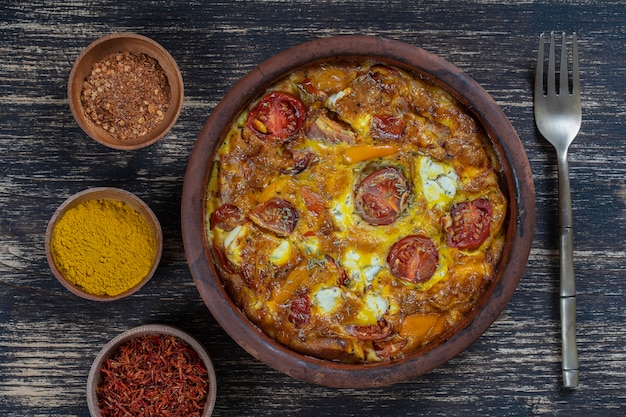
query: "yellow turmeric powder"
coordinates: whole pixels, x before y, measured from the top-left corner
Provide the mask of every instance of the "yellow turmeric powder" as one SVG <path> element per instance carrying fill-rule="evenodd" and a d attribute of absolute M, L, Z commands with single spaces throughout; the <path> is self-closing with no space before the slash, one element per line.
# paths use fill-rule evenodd
<path fill-rule="evenodd" d="M 95 199 L 86 201 L 67 211 L 54 226 L 51 237 L 51 251 L 54 263 L 68 281 L 94 295 L 116 296 L 135 286 L 149 274 L 157 252 L 156 241 L 148 222 L 132 207 L 124 202 L 105 199 Z"/>

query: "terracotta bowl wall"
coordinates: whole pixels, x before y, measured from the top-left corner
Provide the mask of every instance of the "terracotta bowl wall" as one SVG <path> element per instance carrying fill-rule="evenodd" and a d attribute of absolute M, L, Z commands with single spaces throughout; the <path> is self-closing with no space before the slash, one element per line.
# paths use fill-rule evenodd
<path fill-rule="evenodd" d="M 499 316 L 514 292 L 523 274 L 533 238 L 535 221 L 535 195 L 531 170 L 522 144 L 506 116 L 489 94 L 472 79 L 453 65 L 422 49 L 402 42 L 371 36 L 342 36 L 311 41 L 278 54 L 264 62 L 239 81 L 225 96 L 213 111 L 201 130 L 189 161 L 184 183 L 182 201 L 182 217 L 183 239 L 188 263 L 197 287 L 205 303 L 218 322 L 237 343 L 257 359 L 282 372 L 298 379 L 327 386 L 364 388 L 388 385 L 416 377 L 433 369 L 448 361 L 473 343 Z M 509 199 L 505 251 L 498 268 L 496 279 L 454 334 L 449 334 L 418 352 L 394 361 L 369 364 L 344 364 L 317 359 L 292 351 L 269 337 L 249 321 L 233 302 L 223 287 L 213 262 L 206 236 L 204 204 L 210 169 L 214 154 L 228 125 L 246 106 L 274 82 L 296 69 L 318 62 L 366 58 L 393 65 L 421 75 L 445 89 L 467 107 L 485 130 L 501 163 L 502 188 Z"/>

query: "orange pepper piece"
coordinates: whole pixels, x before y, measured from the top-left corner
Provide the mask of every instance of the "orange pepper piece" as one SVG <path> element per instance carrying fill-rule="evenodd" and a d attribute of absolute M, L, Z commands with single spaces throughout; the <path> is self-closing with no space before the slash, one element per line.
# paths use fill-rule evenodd
<path fill-rule="evenodd" d="M 360 145 L 346 148 L 344 151 L 344 158 L 347 163 L 357 163 L 365 160 L 379 157 L 392 155 L 398 152 L 399 148 L 393 145 L 382 145 L 378 146 L 372 145 Z"/>
<path fill-rule="evenodd" d="M 445 316 L 434 313 L 429 313 L 427 314 L 415 314 L 406 317 L 402 325 L 400 332 L 401 336 L 408 336 L 418 340 L 430 340 L 435 336 L 443 332 L 445 328 L 446 322 Z"/>
<path fill-rule="evenodd" d="M 300 288 L 301 284 L 307 280 L 310 276 L 309 270 L 308 272 L 305 267 L 299 266 L 289 273 L 282 286 L 275 291 L 273 299 L 278 304 L 284 304 L 289 298 L 293 296 L 298 288 Z"/>

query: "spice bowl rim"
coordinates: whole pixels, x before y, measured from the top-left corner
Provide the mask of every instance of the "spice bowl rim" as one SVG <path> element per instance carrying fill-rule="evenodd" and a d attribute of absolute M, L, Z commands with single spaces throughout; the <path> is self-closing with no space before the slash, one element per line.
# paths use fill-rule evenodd
<path fill-rule="evenodd" d="M 102 417 L 98 404 L 97 392 L 96 390 L 101 380 L 101 376 L 99 371 L 104 362 L 109 358 L 116 353 L 118 348 L 123 344 L 137 337 L 150 334 L 155 334 L 173 336 L 182 340 L 188 344 L 198 355 L 207 369 L 208 375 L 208 380 L 207 397 L 201 417 L 208 417 L 212 415 L 216 400 L 217 394 L 217 380 L 215 370 L 211 358 L 203 344 L 193 336 L 177 327 L 171 325 L 161 324 L 145 324 L 127 330 L 119 334 L 112 339 L 101 349 L 92 363 L 88 376 L 86 389 L 88 409 L 92 417 Z"/>
<path fill-rule="evenodd" d="M 45 235 L 45 251 L 48 264 L 54 276 L 70 292 L 82 298 L 93 301 L 114 301 L 132 295 L 145 285 L 153 276 L 160 262 L 163 248 L 163 234 L 159 220 L 147 204 L 135 194 L 119 188 L 111 187 L 94 187 L 77 192 L 66 199 L 57 208 L 48 222 Z M 137 211 L 148 223 L 153 233 L 156 244 L 156 251 L 150 271 L 138 284 L 115 296 L 98 295 L 90 293 L 80 287 L 69 282 L 54 262 L 52 251 L 52 236 L 54 227 L 66 212 L 84 202 L 97 199 L 101 199 L 117 201 L 121 201 L 127 204 Z"/>
<path fill-rule="evenodd" d="M 95 40 L 80 52 L 73 65 L 68 78 L 67 93 L 70 110 L 79 127 L 90 137 L 101 144 L 114 149 L 123 150 L 134 150 L 146 147 L 153 144 L 165 136 L 174 126 L 181 112 L 184 98 L 184 85 L 181 72 L 174 58 L 161 44 L 146 36 L 131 32 L 119 32 L 106 35 Z M 170 90 L 170 103 L 164 119 L 147 134 L 131 140 L 123 141 L 113 137 L 103 129 L 95 125 L 85 113 L 80 99 L 82 92 L 84 80 L 91 71 L 93 64 L 112 53 L 121 52 L 125 50 L 143 53 L 157 60 L 167 77 Z"/>

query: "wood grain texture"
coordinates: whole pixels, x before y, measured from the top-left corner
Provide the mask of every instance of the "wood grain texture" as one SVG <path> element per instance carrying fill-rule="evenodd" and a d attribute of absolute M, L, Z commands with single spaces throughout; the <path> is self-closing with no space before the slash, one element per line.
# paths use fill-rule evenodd
<path fill-rule="evenodd" d="M 145 323 L 169 323 L 196 335 L 207 347 L 215 362 L 219 385 L 215 416 L 536 416 L 622 416 L 626 407 L 626 263 L 626 139 L 623 128 L 626 82 L 626 13 L 621 0 L 537 1 L 450 0 L 405 2 L 397 0 L 223 1 L 178 1 L 116 2 L 7 0 L 0 5 L 0 331 L 0 416 L 88 416 L 84 387 L 91 362 L 105 342 L 126 329 Z M 519 134 L 532 166 L 537 194 L 537 232 L 526 273 L 505 311 L 484 335 L 465 352 L 427 375 L 389 387 L 365 390 L 331 389 L 296 381 L 261 364 L 236 345 L 215 322 L 201 300 L 187 268 L 180 231 L 180 197 L 187 160 L 204 121 L 228 89 L 250 69 L 276 53 L 304 41 L 339 34 L 370 34 L 401 40 L 431 51 L 463 69 L 488 91 L 502 107 Z M 177 125 L 165 139 L 145 149 L 129 152 L 110 150 L 87 138 L 72 119 L 66 97 L 67 76 L 78 53 L 94 39 L 117 30 L 137 32 L 159 41 L 176 58 L 185 82 L 185 104 Z M 140 195 L 156 213 L 164 228 L 164 257 L 152 281 L 129 299 L 102 304 L 76 298 L 59 285 L 47 266 L 44 251 L 44 229 L 57 206 L 70 195 L 90 186 L 118 186 Z M 584 124 L 569 153 L 574 217 L 581 386 L 571 391 L 561 389 L 558 305 L 558 262 L 556 226 L 556 168 L 554 152 L 536 130 L 533 117 L 532 85 L 539 32 L 555 30 L 579 33 Z"/>

